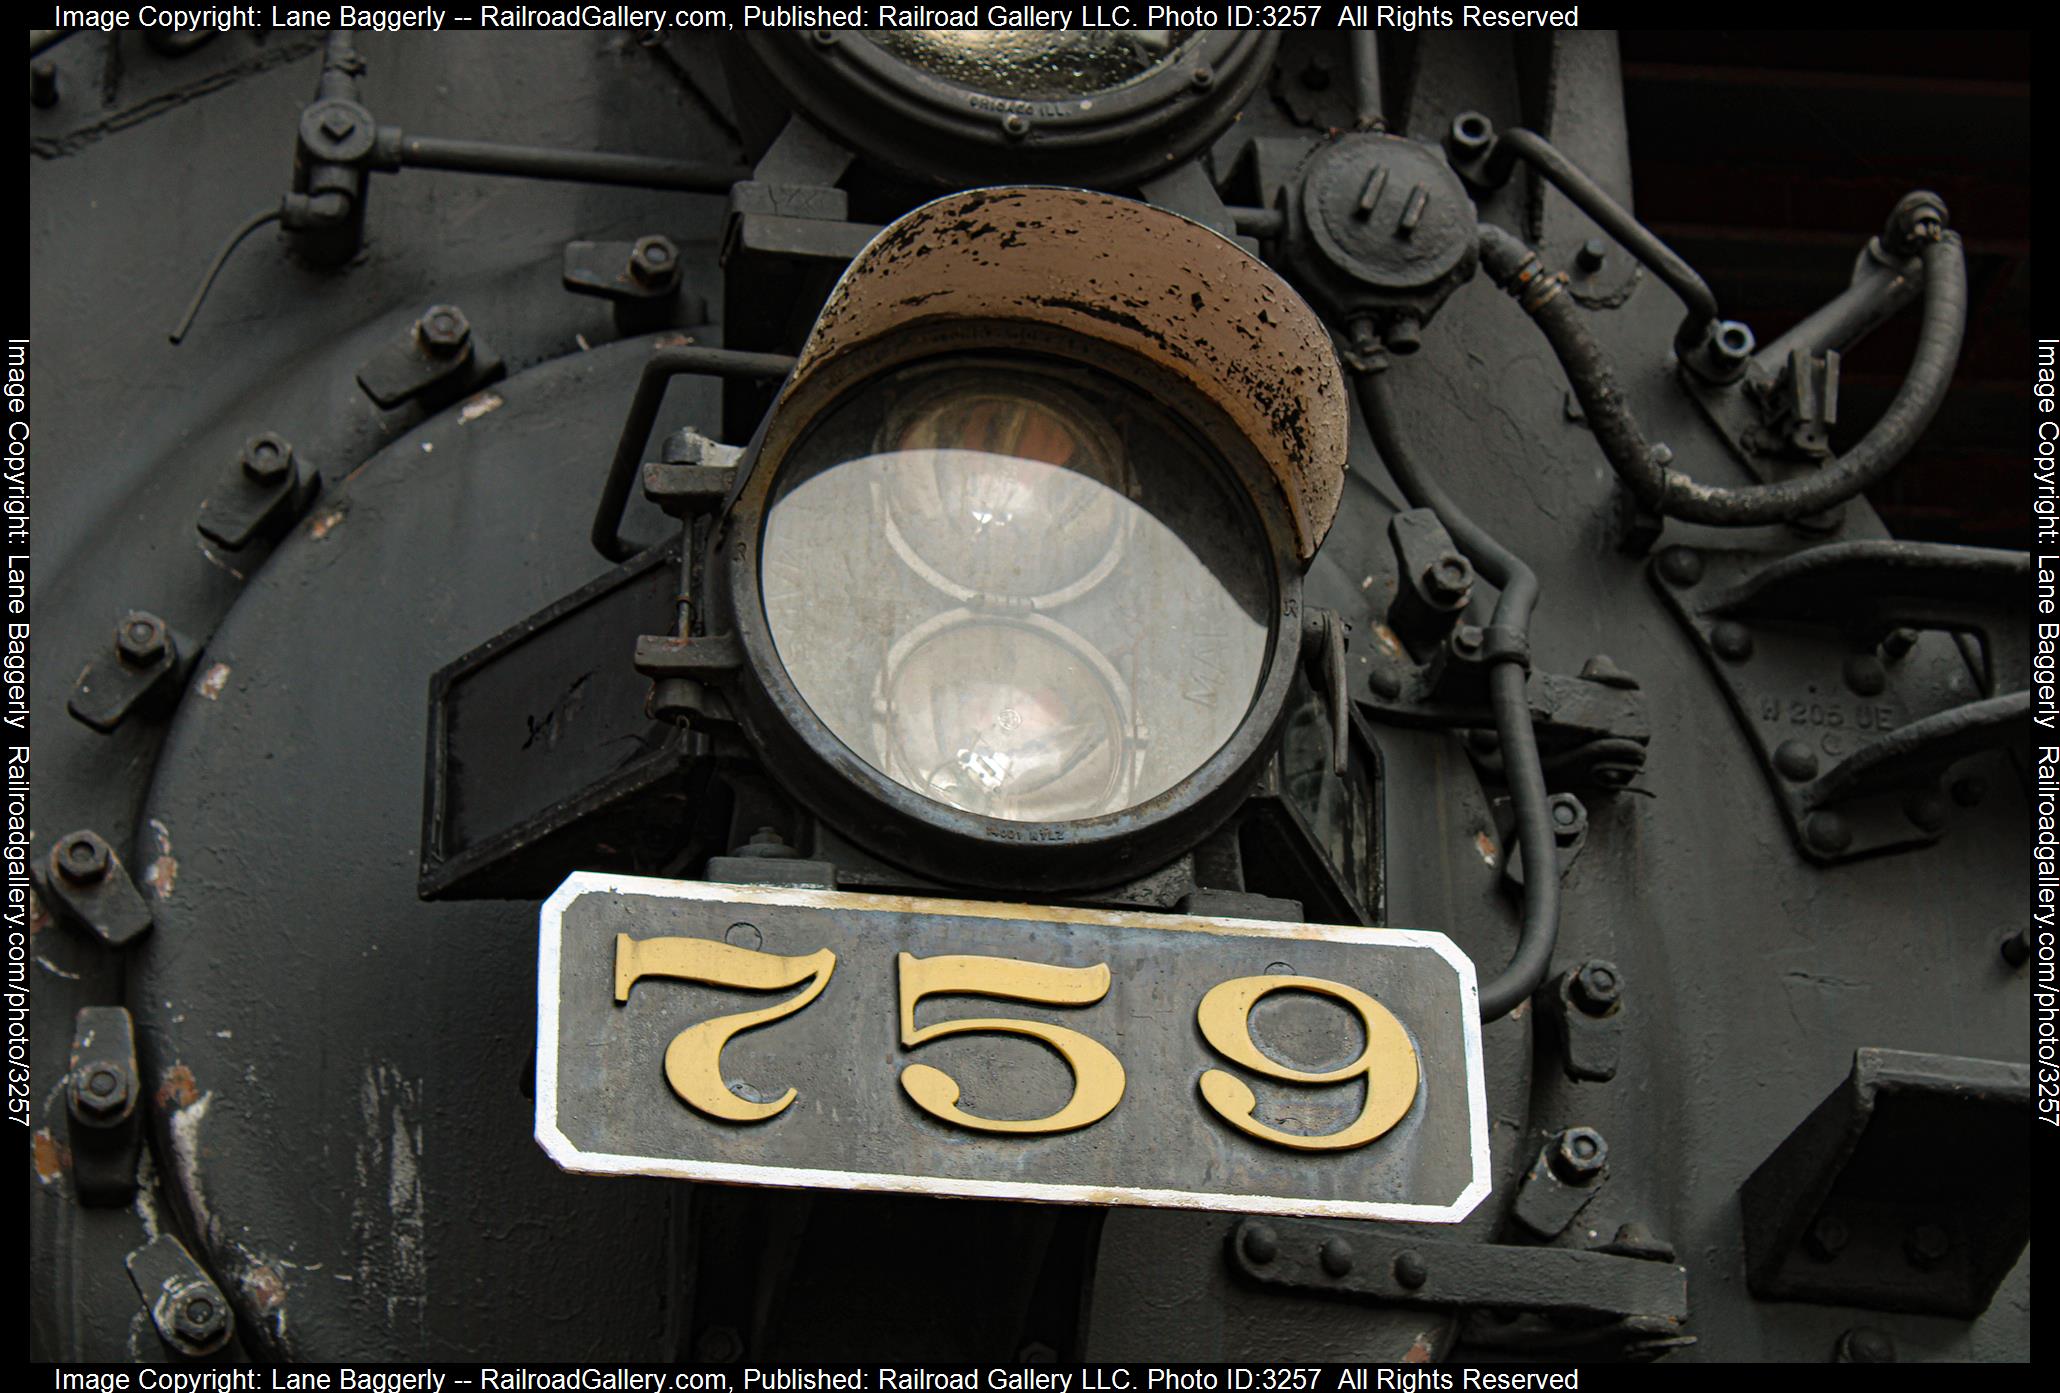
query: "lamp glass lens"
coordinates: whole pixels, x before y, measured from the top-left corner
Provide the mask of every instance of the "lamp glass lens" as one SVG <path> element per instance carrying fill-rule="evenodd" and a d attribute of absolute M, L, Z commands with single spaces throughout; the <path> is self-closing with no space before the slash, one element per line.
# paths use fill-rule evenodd
<path fill-rule="evenodd" d="M 1267 551 L 1252 509 L 1213 454 L 1172 417 L 1129 386 L 1037 359 L 902 368 L 861 386 L 833 405 L 787 457 L 763 526 L 761 578 L 768 627 L 780 660 L 807 705 L 844 746 L 897 783 L 954 808 L 1012 821 L 1061 822 L 1097 817 L 1145 803 L 1191 775 L 1233 735 L 1255 695 L 1269 647 L 1274 596 Z"/>
<path fill-rule="evenodd" d="M 889 30 L 865 31 L 867 37 L 908 66 L 987 95 L 1020 99 L 1054 99 L 1092 95 L 1131 81 L 1159 64 L 1191 30 Z"/>

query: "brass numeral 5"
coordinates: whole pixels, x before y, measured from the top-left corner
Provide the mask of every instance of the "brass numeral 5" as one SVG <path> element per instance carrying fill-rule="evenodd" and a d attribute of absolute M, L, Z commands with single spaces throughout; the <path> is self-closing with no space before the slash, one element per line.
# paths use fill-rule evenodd
<path fill-rule="evenodd" d="M 1024 1120 L 996 1120 L 969 1114 L 956 1106 L 962 1089 L 950 1076 L 926 1064 L 911 1064 L 902 1071 L 901 1083 L 913 1101 L 931 1116 L 976 1131 L 1021 1134 L 1057 1133 L 1087 1126 L 1110 1114 L 1123 1097 L 1127 1080 L 1120 1061 L 1107 1047 L 1077 1031 L 1041 1022 L 998 1018 L 977 1018 L 942 1022 L 918 1029 L 914 1023 L 916 1005 L 927 995 L 967 994 L 1054 1005 L 1088 1005 L 1100 1001 L 1109 991 L 1111 977 L 1106 963 L 1077 969 L 996 957 L 957 955 L 917 958 L 903 951 L 897 958 L 902 1045 L 911 1048 L 942 1037 L 979 1032 L 1014 1034 L 1036 1039 L 1064 1058 L 1075 1078 L 1074 1092 L 1065 1107 L 1047 1117 Z"/>

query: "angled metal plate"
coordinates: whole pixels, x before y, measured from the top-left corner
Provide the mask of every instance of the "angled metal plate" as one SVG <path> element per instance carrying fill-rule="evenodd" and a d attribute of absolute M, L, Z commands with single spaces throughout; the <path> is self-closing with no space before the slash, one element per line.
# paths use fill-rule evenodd
<path fill-rule="evenodd" d="M 1446 937 L 1433 933 L 740 886 L 576 873 L 541 910 L 536 1136 L 565 1170 L 597 1174 L 644 1174 L 725 1183 L 1421 1222 L 1459 1222 L 1489 1193 L 1490 1171 L 1474 965 Z M 1272 975 L 1336 982 L 1368 995 L 1398 1023 L 1416 1057 L 1417 1085 L 1397 1123 L 1362 1146 L 1312 1151 L 1261 1140 L 1237 1130 L 1201 1096 L 1202 1074 L 1221 1069 L 1252 1088 L 1258 1124 L 1309 1138 L 1340 1132 L 1367 1106 L 1364 1079 L 1313 1085 L 1274 1080 L 1218 1054 L 1196 1023 L 1201 998 L 1224 981 Z M 926 1064 L 956 1082 L 963 1112 L 990 1119 L 1044 1118 L 1066 1105 L 1076 1082 L 1058 1051 L 1016 1034 L 979 1032 L 903 1046 L 899 1018 L 901 958 L 967 955 L 1077 968 L 1108 965 L 1107 993 L 1072 1007 L 960 991 L 922 998 L 912 1019 L 922 1028 L 969 1018 L 1043 1023 L 1081 1033 L 1114 1053 L 1125 1076 L 1121 1102 L 1099 1120 L 1064 1132 L 1023 1135 L 971 1130 L 929 1113 L 903 1088 L 903 1069 Z M 699 939 L 793 959 L 832 950 L 836 965 L 808 1003 L 735 1034 L 719 1053 L 720 1087 L 749 1107 L 794 1100 L 760 1122 L 721 1121 L 686 1103 L 668 1080 L 667 1053 L 684 1032 L 720 1016 L 779 1007 L 810 991 L 806 983 L 755 992 L 647 975 L 619 990 L 618 940 Z M 1320 992 L 1284 987 L 1261 994 L 1249 1014 L 1252 1043 L 1270 1060 L 1314 1074 L 1351 1066 L 1368 1046 L 1360 1015 Z"/>

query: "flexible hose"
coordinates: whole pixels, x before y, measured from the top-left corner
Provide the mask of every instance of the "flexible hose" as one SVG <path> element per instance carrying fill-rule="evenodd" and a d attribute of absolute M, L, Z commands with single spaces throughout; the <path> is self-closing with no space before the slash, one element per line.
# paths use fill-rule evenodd
<path fill-rule="evenodd" d="M 1922 324 L 1910 371 L 1881 418 L 1849 452 L 1807 476 L 1779 483 L 1729 487 L 1706 485 L 1667 467 L 1672 452 L 1649 443 L 1617 385 L 1613 365 L 1588 329 L 1585 311 L 1564 292 L 1565 276 L 1547 271 L 1532 248 L 1499 227 L 1484 223 L 1479 230 L 1482 269 L 1527 311 L 1551 344 L 1609 462 L 1640 502 L 1653 513 L 1711 526 L 1749 526 L 1791 521 L 1818 513 L 1858 495 L 1893 470 L 1933 419 L 1956 366 L 1965 326 L 1967 299 L 1965 264 L 1958 235 L 1942 230 L 1920 250 L 1924 276 Z"/>
<path fill-rule="evenodd" d="M 1359 399 L 1374 445 L 1410 504 L 1431 509 L 1478 572 L 1499 588 L 1499 596 L 1491 621 L 1487 679 L 1490 705 L 1515 816 L 1525 886 L 1518 944 L 1507 966 L 1479 988 L 1479 1012 L 1483 1022 L 1499 1019 L 1531 996 L 1548 973 L 1558 936 L 1560 874 L 1550 804 L 1528 704 L 1525 656 L 1529 623 L 1540 589 L 1534 572 L 1468 516 L 1425 474 L 1400 441 L 1394 426 L 1396 414 L 1382 371 L 1362 371 L 1356 378 Z"/>

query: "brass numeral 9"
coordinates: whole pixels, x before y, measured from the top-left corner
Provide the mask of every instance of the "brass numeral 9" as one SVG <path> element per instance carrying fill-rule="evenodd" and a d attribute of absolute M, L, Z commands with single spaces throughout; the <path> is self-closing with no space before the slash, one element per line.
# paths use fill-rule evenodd
<path fill-rule="evenodd" d="M 1224 1070 L 1210 1068 L 1198 1081 L 1204 1101 L 1226 1121 L 1250 1137 L 1297 1150 L 1344 1150 L 1368 1144 L 1392 1128 L 1408 1112 L 1416 1092 L 1420 1072 L 1415 1048 L 1395 1017 L 1363 990 L 1329 980 L 1287 975 L 1269 975 L 1235 979 L 1215 986 L 1202 999 L 1196 1017 L 1208 1044 L 1229 1060 L 1262 1077 L 1308 1085 L 1331 1084 L 1363 1076 L 1368 1093 L 1359 1118 L 1338 1132 L 1315 1135 L 1288 1133 L 1268 1127 L 1254 1119 L 1257 1099 L 1250 1086 Z M 1251 1038 L 1249 1014 L 1260 999 L 1272 992 L 1293 989 L 1327 996 L 1352 1008 L 1360 1017 L 1367 1036 L 1366 1048 L 1354 1062 L 1335 1070 L 1313 1073 L 1290 1068 L 1265 1055 Z"/>

